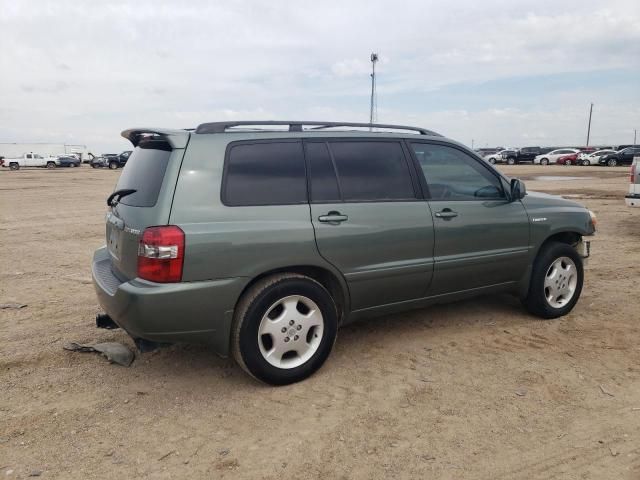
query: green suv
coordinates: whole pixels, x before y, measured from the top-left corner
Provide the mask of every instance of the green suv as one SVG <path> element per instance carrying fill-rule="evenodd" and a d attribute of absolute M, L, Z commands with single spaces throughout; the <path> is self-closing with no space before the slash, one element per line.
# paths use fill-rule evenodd
<path fill-rule="evenodd" d="M 109 317 L 139 342 L 204 342 L 224 357 L 231 352 L 240 365 L 255 378 L 273 384 L 289 384 L 311 375 L 325 362 L 334 344 L 339 327 L 354 320 L 468 298 L 475 295 L 507 291 L 518 295 L 529 312 L 545 319 L 568 314 L 579 299 L 583 283 L 583 258 L 588 256 L 589 242 L 582 239 L 595 233 L 595 217 L 584 206 L 558 197 L 525 191 L 523 182 L 505 177 L 467 147 L 427 130 L 406 126 L 319 122 L 271 122 L 208 122 L 194 130 L 132 129 L 122 133 L 135 147 L 108 202 L 106 245 L 95 252 L 92 271 L 97 297 Z"/>

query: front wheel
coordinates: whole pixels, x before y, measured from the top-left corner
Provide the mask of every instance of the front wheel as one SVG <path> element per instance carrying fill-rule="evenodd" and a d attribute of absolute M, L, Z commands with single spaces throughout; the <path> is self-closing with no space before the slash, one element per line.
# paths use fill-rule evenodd
<path fill-rule="evenodd" d="M 573 309 L 580 296 L 583 285 L 584 272 L 582 258 L 572 246 L 561 242 L 550 242 L 542 247 L 534 263 L 527 297 L 522 302 L 530 313 L 545 319 L 551 319 L 566 315 Z"/>
<path fill-rule="evenodd" d="M 513 158 L 508 158 L 507 160 L 507 164 L 510 165 L 514 165 L 515 163 L 515 159 Z"/>
<path fill-rule="evenodd" d="M 582 165 L 585 166 L 590 166 L 590 161 L 586 159 L 582 161 Z"/>
<path fill-rule="evenodd" d="M 545 166 L 549 164 L 549 160 L 550 159 L 544 158 L 540 160 L 540 164 Z"/>
<path fill-rule="evenodd" d="M 285 273 L 272 276 L 258 282 L 243 295 L 236 309 L 232 334 L 232 349 L 235 359 L 242 368 L 258 380 L 274 385 L 286 385 L 305 379 L 318 370 L 329 356 L 337 335 L 338 318 L 335 302 L 329 293 L 321 284 L 306 276 Z"/>
<path fill-rule="evenodd" d="M 496 159 L 492 157 L 493 158 L 489 158 L 489 163 L 494 164 L 496 163 Z"/>
<path fill-rule="evenodd" d="M 615 159 L 609 159 L 607 162 L 607 164 L 608 166 L 613 167 L 617 166 L 617 160 Z"/>
<path fill-rule="evenodd" d="M 118 167 L 118 166 L 117 162 L 110 162 L 109 164 L 109 168 L 113 170 L 117 169 Z"/>

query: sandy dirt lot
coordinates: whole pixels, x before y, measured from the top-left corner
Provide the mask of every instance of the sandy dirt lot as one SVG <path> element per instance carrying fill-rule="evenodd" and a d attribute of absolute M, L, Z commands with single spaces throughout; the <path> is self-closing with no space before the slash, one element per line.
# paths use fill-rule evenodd
<path fill-rule="evenodd" d="M 599 231 L 586 272 L 586 283 L 580 302 L 570 315 L 555 321 L 541 321 L 526 314 L 515 297 L 501 294 L 359 323 L 342 329 L 329 362 L 314 377 L 293 386 L 274 388 L 255 383 L 230 360 L 219 358 L 205 348 L 179 345 L 138 356 L 130 368 L 111 365 L 98 355 L 63 351 L 64 342 L 119 341 L 134 345 L 122 331 L 97 330 L 93 318 L 99 310 L 90 280 L 90 261 L 93 250 L 103 244 L 105 198 L 114 186 L 118 171 L 79 169 L 0 171 L 0 303 L 20 302 L 27 308 L 0 310 L 0 478 L 26 478 L 31 474 L 60 479 L 115 478 L 238 478 L 247 479 L 318 478 L 380 479 L 395 478 L 490 479 L 640 479 L 640 316 L 639 311 L 640 211 L 625 207 L 623 197 L 627 188 L 627 168 L 513 166 L 500 168 L 525 180 L 529 189 L 565 195 L 582 202 L 598 214 Z M 540 175 L 578 176 L 573 180 L 535 179 Z"/>

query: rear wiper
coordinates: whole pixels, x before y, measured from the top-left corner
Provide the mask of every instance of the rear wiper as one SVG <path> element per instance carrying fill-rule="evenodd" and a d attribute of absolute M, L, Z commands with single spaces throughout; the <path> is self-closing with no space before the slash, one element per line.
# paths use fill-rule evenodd
<path fill-rule="evenodd" d="M 107 205 L 111 207 L 115 206 L 123 197 L 137 192 L 137 189 L 120 189 L 115 191 L 108 197 L 107 201 Z"/>

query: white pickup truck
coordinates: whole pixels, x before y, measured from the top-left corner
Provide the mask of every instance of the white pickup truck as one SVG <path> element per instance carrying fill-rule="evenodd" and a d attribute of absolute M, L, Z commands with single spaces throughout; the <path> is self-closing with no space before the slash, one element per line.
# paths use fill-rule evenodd
<path fill-rule="evenodd" d="M 24 153 L 21 157 L 11 158 L 5 158 L 3 166 L 7 166 L 12 170 L 17 170 L 22 167 L 45 167 L 51 169 L 57 167 L 56 157 L 44 157 L 38 154 L 32 153 Z"/>

